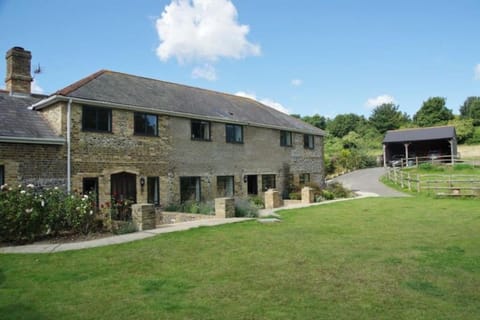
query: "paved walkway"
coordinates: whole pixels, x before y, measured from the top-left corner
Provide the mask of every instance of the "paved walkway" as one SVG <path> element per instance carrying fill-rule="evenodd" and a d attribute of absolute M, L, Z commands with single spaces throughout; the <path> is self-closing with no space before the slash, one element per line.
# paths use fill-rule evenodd
<path fill-rule="evenodd" d="M 213 219 L 193 221 L 162 226 L 155 229 L 97 239 L 93 240 L 70 243 L 56 244 L 35 244 L 19 246 L 5 247 L 0 248 L 0 253 L 51 253 L 64 251 L 77 250 L 110 245 L 124 243 L 151 237 L 161 234 L 187 230 L 203 226 L 214 226 L 250 220 L 252 218 L 230 218 L 226 219 Z M 323 205 L 341 201 L 347 201 L 361 198 L 383 196 L 393 197 L 406 196 L 407 195 L 387 187 L 378 180 L 385 172 L 383 168 L 373 168 L 360 170 L 335 178 L 334 181 L 339 181 L 346 187 L 357 193 L 358 197 L 345 199 L 340 199 L 309 204 L 296 204 L 284 207 L 273 209 L 264 209 L 259 212 L 259 217 L 278 217 L 276 211 L 287 209 L 292 209 L 318 205 Z"/>
<path fill-rule="evenodd" d="M 6 247 L 0 248 L 0 253 L 52 253 L 57 252 L 83 249 L 110 245 L 124 243 L 147 238 L 155 236 L 159 234 L 168 233 L 187 230 L 203 226 L 214 226 L 224 224 L 234 223 L 249 220 L 251 218 L 230 218 L 228 219 L 209 219 L 186 222 L 162 226 L 155 229 L 121 235 L 117 235 L 93 240 L 70 243 L 56 244 L 36 244 L 17 246 Z"/>

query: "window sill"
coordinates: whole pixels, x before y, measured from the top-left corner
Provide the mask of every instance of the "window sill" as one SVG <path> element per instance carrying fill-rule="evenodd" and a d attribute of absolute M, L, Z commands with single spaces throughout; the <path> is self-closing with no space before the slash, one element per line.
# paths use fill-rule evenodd
<path fill-rule="evenodd" d="M 112 134 L 114 133 L 111 131 L 98 130 L 90 129 L 83 129 L 81 130 L 82 132 L 95 133 Z"/>
<path fill-rule="evenodd" d="M 133 135 L 135 136 L 142 137 L 161 137 L 158 135 L 145 134 L 139 133 L 135 133 L 135 131 Z"/>
<path fill-rule="evenodd" d="M 226 143 L 239 145 L 243 145 L 244 144 L 243 140 L 242 142 L 230 141 L 226 141 Z"/>
<path fill-rule="evenodd" d="M 205 139 L 195 138 L 191 138 L 192 141 L 201 141 L 210 142 L 213 140 L 209 139 Z"/>

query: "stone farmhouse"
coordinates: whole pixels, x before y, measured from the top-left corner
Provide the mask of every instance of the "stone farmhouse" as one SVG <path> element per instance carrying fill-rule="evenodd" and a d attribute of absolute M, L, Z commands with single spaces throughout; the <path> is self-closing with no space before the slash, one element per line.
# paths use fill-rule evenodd
<path fill-rule="evenodd" d="M 18 46 L 7 51 L 6 90 L 0 91 L 0 184 L 31 183 L 45 187 L 59 186 L 71 191 L 76 190 L 80 192 L 95 191 L 101 204 L 114 198 L 127 199 L 140 203 L 167 204 L 190 200 L 205 201 L 220 197 L 245 197 L 249 195 L 262 195 L 268 188 L 275 188 L 282 194 L 287 194 L 291 185 L 300 186 L 309 182 L 324 185 L 323 131 L 251 99 L 107 70 L 101 70 L 48 96 L 31 94 L 31 53 Z"/>

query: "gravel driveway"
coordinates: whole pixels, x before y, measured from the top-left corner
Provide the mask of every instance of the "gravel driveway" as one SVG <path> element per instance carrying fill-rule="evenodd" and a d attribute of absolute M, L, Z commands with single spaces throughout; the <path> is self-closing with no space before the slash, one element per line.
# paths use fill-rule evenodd
<path fill-rule="evenodd" d="M 335 178 L 331 181 L 336 181 L 341 183 L 347 188 L 353 191 L 358 191 L 363 192 L 374 193 L 380 196 L 389 197 L 403 197 L 408 196 L 407 194 L 397 191 L 386 186 L 379 181 L 380 177 L 385 173 L 385 169 L 382 167 L 380 168 L 371 168 L 358 170 Z"/>

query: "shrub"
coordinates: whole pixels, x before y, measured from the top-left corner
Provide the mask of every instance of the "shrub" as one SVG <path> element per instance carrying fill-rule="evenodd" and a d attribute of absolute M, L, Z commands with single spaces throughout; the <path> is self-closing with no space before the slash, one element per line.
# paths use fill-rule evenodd
<path fill-rule="evenodd" d="M 252 196 L 247 200 L 250 202 L 259 209 L 261 209 L 265 208 L 264 199 L 262 197 L 258 196 Z"/>
<path fill-rule="evenodd" d="M 66 231 L 78 233 L 87 233 L 95 229 L 95 216 L 94 211 L 95 205 L 92 197 L 86 195 L 72 194 L 68 195 L 64 192 L 56 188 L 42 192 L 36 191 L 33 185 L 28 185 L 25 187 L 19 185 L 16 189 L 3 184 L 0 193 L 0 241 L 21 243 L 34 241 L 36 238 L 50 234 L 56 234 Z"/>
<path fill-rule="evenodd" d="M 333 200 L 335 197 L 333 193 L 334 192 L 332 192 L 328 190 L 322 190 L 320 199 L 322 199 L 322 198 L 326 200 Z"/>
<path fill-rule="evenodd" d="M 178 212 L 198 214 L 203 214 L 210 215 L 215 213 L 213 202 L 202 202 L 192 201 L 188 201 L 181 204 L 169 204 L 162 210 L 169 212 Z"/>
<path fill-rule="evenodd" d="M 332 193 L 335 199 L 336 198 L 347 198 L 352 196 L 352 192 L 348 189 L 344 187 L 341 183 L 337 182 L 331 182 L 333 183 L 329 183 L 324 191 L 328 191 Z"/>
<path fill-rule="evenodd" d="M 258 217 L 258 214 L 259 208 L 248 199 L 236 199 L 235 202 L 235 216 L 238 217 Z"/>
<path fill-rule="evenodd" d="M 163 208 L 164 211 L 171 212 L 178 212 L 181 208 L 181 206 L 173 203 L 171 203 L 167 205 Z"/>
<path fill-rule="evenodd" d="M 298 192 L 293 192 L 289 194 L 289 199 L 294 200 L 300 200 L 301 198 L 301 194 Z"/>
<path fill-rule="evenodd" d="M 117 235 L 131 233 L 138 231 L 135 225 L 132 221 L 116 221 L 115 225 L 116 226 L 112 228 L 112 232 Z"/>

